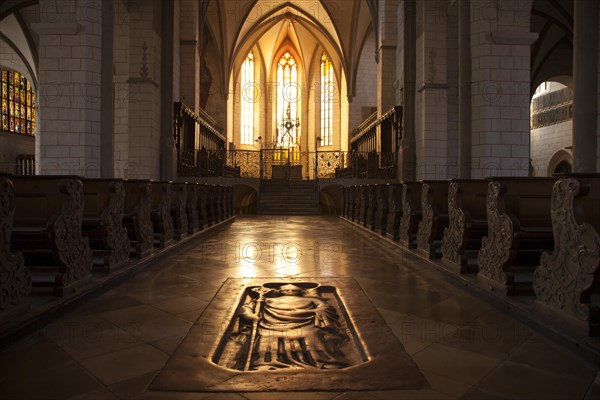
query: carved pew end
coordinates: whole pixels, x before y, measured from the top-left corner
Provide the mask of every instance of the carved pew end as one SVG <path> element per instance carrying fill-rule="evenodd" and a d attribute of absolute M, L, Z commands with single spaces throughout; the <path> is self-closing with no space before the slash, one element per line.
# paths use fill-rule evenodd
<path fill-rule="evenodd" d="M 32 294 L 42 295 L 51 293 L 58 297 L 68 296 L 93 285 L 92 275 L 91 274 L 77 280 L 69 284 L 63 285 L 60 281 L 60 277 L 55 273 L 47 268 L 34 266 L 29 268 L 32 275 Z"/>

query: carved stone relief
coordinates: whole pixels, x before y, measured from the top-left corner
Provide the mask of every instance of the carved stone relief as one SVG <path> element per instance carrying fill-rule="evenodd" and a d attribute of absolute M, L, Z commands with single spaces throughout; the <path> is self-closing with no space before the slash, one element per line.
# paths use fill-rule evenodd
<path fill-rule="evenodd" d="M 230 328 L 226 333 L 213 359 L 217 364 L 230 369 L 245 371 L 264 371 L 286 369 L 341 369 L 367 361 L 365 352 L 360 343 L 353 340 L 353 328 L 350 320 L 345 319 L 342 311 L 343 306 L 333 286 L 321 286 L 315 283 L 268 283 L 263 285 L 247 288 Z"/>

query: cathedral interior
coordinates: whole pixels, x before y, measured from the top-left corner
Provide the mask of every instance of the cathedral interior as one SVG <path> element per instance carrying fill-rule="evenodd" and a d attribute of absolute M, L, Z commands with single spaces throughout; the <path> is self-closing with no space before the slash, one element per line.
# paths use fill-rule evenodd
<path fill-rule="evenodd" d="M 374 399 L 600 399 L 600 2 L 586 0 L 2 0 L 0 8 L 0 399 L 191 399 Z"/>

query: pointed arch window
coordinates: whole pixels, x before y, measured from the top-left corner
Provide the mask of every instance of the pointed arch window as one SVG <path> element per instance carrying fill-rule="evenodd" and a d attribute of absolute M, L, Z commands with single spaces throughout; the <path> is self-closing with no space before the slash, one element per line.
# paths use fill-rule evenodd
<path fill-rule="evenodd" d="M 286 52 L 281 58 L 278 64 L 277 71 L 277 87 L 279 88 L 277 102 L 277 144 L 285 148 L 294 147 L 298 144 L 300 136 L 300 129 L 297 123 L 290 123 L 286 129 L 286 122 L 293 122 L 298 121 L 299 115 L 299 106 L 298 74 L 296 61 L 290 53 Z"/>
<path fill-rule="evenodd" d="M 333 97 L 334 93 L 333 70 L 332 64 L 326 53 L 323 53 L 321 59 L 321 109 L 320 113 L 321 121 L 321 128 L 320 135 L 321 141 L 320 146 L 329 146 L 333 144 Z"/>
<path fill-rule="evenodd" d="M 254 117 L 255 92 L 254 73 L 254 56 L 251 50 L 242 65 L 241 76 L 241 92 L 242 96 L 241 103 L 241 111 L 240 115 L 241 121 L 241 145 L 253 145 Z"/>
<path fill-rule="evenodd" d="M 9 132 L 33 135 L 35 128 L 36 119 L 35 98 L 35 94 L 29 81 L 23 75 L 16 71 L 2 70 L 0 74 L 0 83 L 1 87 L 0 98 L 1 103 L 0 114 L 0 130 Z"/>

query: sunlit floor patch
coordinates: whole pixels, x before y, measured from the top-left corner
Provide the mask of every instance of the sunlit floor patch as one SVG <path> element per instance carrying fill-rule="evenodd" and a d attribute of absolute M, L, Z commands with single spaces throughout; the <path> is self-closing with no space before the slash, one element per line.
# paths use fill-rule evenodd
<path fill-rule="evenodd" d="M 350 278 L 231 278 L 227 280 L 152 384 L 150 390 L 167 391 L 234 391 L 238 392 L 261 391 L 328 391 L 418 389 L 429 386 L 426 380 L 356 281 Z"/>

